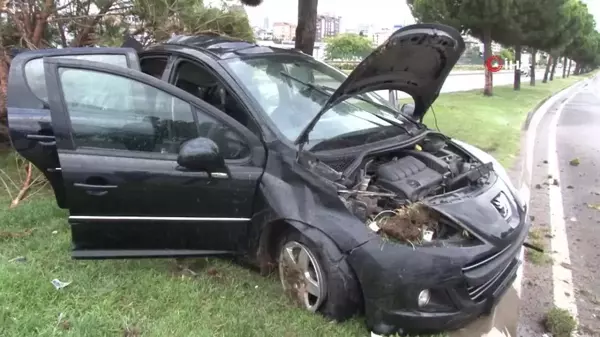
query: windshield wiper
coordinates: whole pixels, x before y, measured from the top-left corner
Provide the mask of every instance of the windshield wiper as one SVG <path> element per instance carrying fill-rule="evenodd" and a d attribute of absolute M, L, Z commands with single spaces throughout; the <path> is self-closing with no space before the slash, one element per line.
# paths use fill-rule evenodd
<path fill-rule="evenodd" d="M 287 78 L 297 82 L 311 89 L 319 92 L 325 95 L 330 96 L 336 89 L 329 87 L 320 85 L 316 85 L 312 83 L 303 81 L 282 71 L 281 70 L 280 74 Z M 385 117 L 378 114 L 359 107 L 351 103 L 347 102 L 349 104 L 381 119 L 388 123 L 398 127 L 408 134 L 412 136 L 414 134 L 406 128 L 400 120 Z M 376 103 L 369 99 L 359 95 L 353 97 L 366 102 L 372 104 L 377 107 L 389 111 L 393 111 L 394 115 L 398 114 L 394 109 L 383 104 Z"/>
<path fill-rule="evenodd" d="M 324 86 L 316 85 L 312 83 L 303 81 L 297 78 L 282 71 L 281 70 L 280 74 L 287 78 L 291 79 L 313 90 L 315 90 L 327 96 L 331 96 L 331 95 L 335 90 L 336 89 Z M 331 90 L 331 93 L 327 92 Z"/>

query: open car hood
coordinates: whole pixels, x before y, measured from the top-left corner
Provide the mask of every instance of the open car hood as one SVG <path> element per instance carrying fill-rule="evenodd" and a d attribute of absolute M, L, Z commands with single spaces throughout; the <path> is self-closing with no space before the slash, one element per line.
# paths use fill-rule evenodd
<path fill-rule="evenodd" d="M 295 144 L 303 144 L 308 140 L 308 136 L 321 116 L 333 106 L 353 96 L 379 90 L 397 90 L 402 91 L 412 96 L 415 103 L 414 117 L 420 120 L 438 96 L 442 86 L 450 72 L 465 49 L 464 41 L 458 31 L 451 27 L 439 24 L 416 24 L 401 28 L 392 34 L 383 44 L 378 47 L 357 66 L 331 96 L 314 118 L 300 134 L 296 140 Z"/>

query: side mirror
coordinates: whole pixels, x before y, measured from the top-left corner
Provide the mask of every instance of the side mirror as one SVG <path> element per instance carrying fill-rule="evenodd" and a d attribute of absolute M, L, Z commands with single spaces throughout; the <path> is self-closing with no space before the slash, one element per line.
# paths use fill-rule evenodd
<path fill-rule="evenodd" d="M 400 109 L 400 110 L 402 114 L 409 117 L 413 117 L 415 108 L 414 104 L 408 103 L 404 103 Z"/>
<path fill-rule="evenodd" d="M 195 171 L 205 171 L 209 173 L 217 172 L 226 173 L 226 166 L 223 158 L 219 152 L 218 147 L 215 142 L 210 139 L 202 137 L 189 140 L 183 143 L 179 151 L 177 162 L 179 165 L 187 169 Z"/>

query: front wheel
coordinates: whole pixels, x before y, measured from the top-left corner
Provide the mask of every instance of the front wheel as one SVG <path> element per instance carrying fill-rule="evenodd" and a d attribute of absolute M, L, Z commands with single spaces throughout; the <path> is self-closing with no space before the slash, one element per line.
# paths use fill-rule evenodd
<path fill-rule="evenodd" d="M 335 245 L 324 235 L 317 235 L 316 240 L 323 241 L 316 243 L 297 231 L 293 231 L 285 235 L 280 242 L 278 260 L 279 276 L 284 292 L 301 307 L 311 312 L 319 312 L 328 317 L 340 321 L 346 320 L 359 311 L 362 300 L 358 282 L 345 259 L 334 263 L 335 259 L 334 254 L 340 254 Z"/>

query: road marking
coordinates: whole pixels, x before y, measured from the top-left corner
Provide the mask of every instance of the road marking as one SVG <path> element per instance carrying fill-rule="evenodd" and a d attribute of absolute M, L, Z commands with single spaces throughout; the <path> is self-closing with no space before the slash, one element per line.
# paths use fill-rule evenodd
<path fill-rule="evenodd" d="M 552 231 L 551 244 L 551 249 L 553 253 L 552 276 L 554 306 L 568 310 L 576 321 L 578 316 L 571 270 L 564 266 L 570 267 L 569 244 L 564 217 L 563 200 L 560 186 L 554 184 L 550 181 L 549 186 L 550 226 Z M 556 179 L 560 182 L 560 173 L 558 161 L 557 142 L 557 129 L 560 116 L 568 102 L 579 93 L 578 89 L 561 104 L 552 119 L 549 126 L 548 133 L 548 174 L 552 176 L 551 180 Z"/>
<path fill-rule="evenodd" d="M 533 161 L 535 148 L 535 142 L 537 134 L 537 129 L 541 121 L 546 114 L 558 101 L 566 93 L 573 90 L 577 92 L 580 82 L 551 97 L 539 107 L 537 112 L 535 112 L 529 124 L 526 135 L 526 153 L 521 173 L 522 181 L 518 182 L 520 185 L 519 192 L 523 200 L 529 208 L 531 192 L 530 188 L 533 177 L 533 173 L 534 165 Z M 513 284 L 519 298 L 521 298 L 522 286 L 522 280 L 524 268 L 524 263 L 518 268 L 516 278 Z M 524 248 L 521 248 L 519 255 L 519 260 L 524 262 Z M 525 174 L 523 178 L 523 170 Z"/>

